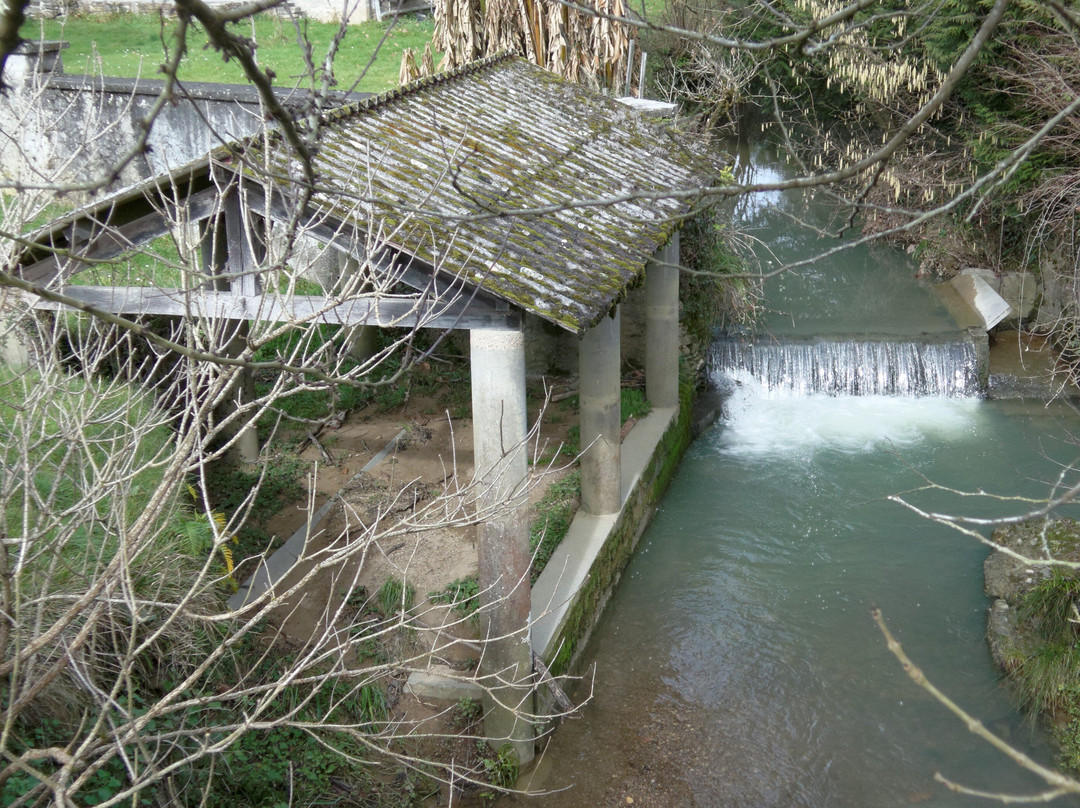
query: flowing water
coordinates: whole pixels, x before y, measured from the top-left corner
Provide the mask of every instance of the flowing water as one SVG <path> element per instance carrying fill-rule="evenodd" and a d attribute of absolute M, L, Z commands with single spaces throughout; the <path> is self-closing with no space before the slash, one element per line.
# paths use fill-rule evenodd
<path fill-rule="evenodd" d="M 964 372 L 938 371 L 948 396 L 828 395 L 837 392 L 903 392 L 897 384 L 808 384 L 792 361 L 777 375 L 747 366 L 720 346 L 717 361 L 740 367 L 725 374 L 734 391 L 721 422 L 691 447 L 589 645 L 589 677 L 576 695 L 594 694 L 582 717 L 560 725 L 538 768 L 532 786 L 558 791 L 526 803 L 544 806 L 791 806 L 860 808 L 899 805 L 966 806 L 987 803 L 950 792 L 933 780 L 936 771 L 974 788 L 1030 792 L 1038 782 L 967 732 L 961 722 L 910 682 L 888 650 L 869 613 L 876 604 L 905 649 L 935 683 L 998 733 L 1044 762 L 1053 757 L 1040 732 L 1018 716 L 994 669 L 986 645 L 981 565 L 987 551 L 979 543 L 921 517 L 888 498 L 899 493 L 924 508 L 987 516 L 1018 511 L 1023 505 L 926 489 L 929 484 L 994 494 L 1044 495 L 1079 452 L 1066 436 L 1076 420 L 1062 407 L 986 401 L 963 396 Z M 879 248 L 846 252 L 770 282 L 770 345 L 860 344 L 881 338 L 951 345 L 955 328 L 922 286 L 903 253 Z M 823 245 L 794 231 L 787 214 L 828 215 L 804 200 L 778 196 L 745 204 L 738 213 L 770 251 L 765 260 L 788 261 Z M 887 379 L 926 372 L 894 370 L 921 359 L 887 359 Z M 859 349 L 850 362 L 880 363 Z M 781 170 L 758 157 L 756 172 Z"/>

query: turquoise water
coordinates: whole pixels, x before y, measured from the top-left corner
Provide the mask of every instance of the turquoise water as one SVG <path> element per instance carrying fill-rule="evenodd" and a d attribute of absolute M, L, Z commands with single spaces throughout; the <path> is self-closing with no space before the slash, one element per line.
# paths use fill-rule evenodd
<path fill-rule="evenodd" d="M 1030 790 L 1033 781 L 991 750 L 905 677 L 868 614 L 877 604 L 905 649 L 935 683 L 999 733 L 1046 761 L 1050 754 L 1033 728 L 1018 719 L 991 663 L 984 639 L 986 600 L 981 590 L 984 548 L 975 541 L 914 515 L 887 497 L 925 485 L 924 476 L 946 486 L 1003 493 L 1044 494 L 1058 471 L 1053 459 L 1073 461 L 1077 450 L 1047 436 L 1061 433 L 1061 411 L 971 400 L 852 398 L 762 399 L 748 393 L 727 419 L 692 447 L 589 647 L 596 688 L 582 719 L 560 726 L 549 751 L 544 787 L 574 787 L 548 799 L 553 806 L 596 806 L 645 793 L 648 805 L 803 806 L 969 805 L 979 801 L 950 794 L 932 780 L 935 770 L 974 787 Z M 910 495 L 920 506 L 980 514 L 1015 510 L 935 492 Z"/>
<path fill-rule="evenodd" d="M 1026 504 L 925 489 L 929 481 L 960 491 L 1041 497 L 1080 453 L 1067 435 L 1080 429 L 1074 414 L 1062 407 L 963 399 L 801 396 L 767 391 L 744 379 L 720 423 L 691 447 L 589 645 L 587 679 L 578 688 L 579 699 L 593 694 L 581 717 L 557 728 L 532 785 L 558 792 L 527 803 L 557 806 L 647 805 L 652 806 L 968 806 L 987 802 L 952 793 L 934 780 L 935 772 L 981 790 L 1033 791 L 1039 784 L 981 741 L 905 676 L 869 615 L 879 605 L 898 640 L 931 680 L 993 729 L 1044 762 L 1052 757 L 1040 732 L 1016 714 L 986 650 L 981 565 L 988 551 L 976 541 L 916 515 L 889 497 L 902 494 L 922 508 L 984 517 L 1024 511 Z M 853 252 L 809 271 L 830 277 L 826 309 L 860 288 L 874 288 L 919 331 L 947 329 L 918 282 L 905 255 L 877 250 Z M 793 277 L 774 284 L 771 302 L 792 333 L 900 329 L 904 317 L 851 315 L 851 305 L 839 302 L 840 326 L 804 297 L 817 283 Z M 765 208 L 740 213 L 765 234 Z M 821 245 L 790 237 L 776 251 Z"/>

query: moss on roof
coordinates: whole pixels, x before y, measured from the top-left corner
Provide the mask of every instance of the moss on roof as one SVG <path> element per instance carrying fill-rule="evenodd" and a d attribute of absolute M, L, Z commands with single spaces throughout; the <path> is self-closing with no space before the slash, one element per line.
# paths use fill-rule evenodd
<path fill-rule="evenodd" d="M 690 207 L 690 200 L 662 195 L 671 191 L 691 191 L 701 185 L 706 164 L 656 124 L 610 98 L 564 80 L 517 57 L 500 55 L 328 113 L 324 119 L 314 168 L 319 186 L 312 203 L 362 229 L 379 227 L 390 243 L 447 273 L 456 275 L 577 334 L 596 323 L 639 277 L 649 257 L 664 244 Z M 266 165 L 277 178 L 289 177 L 290 154 L 280 137 L 249 141 L 244 171 L 259 179 L 252 165 Z M 293 195 L 279 178 L 285 196 Z"/>

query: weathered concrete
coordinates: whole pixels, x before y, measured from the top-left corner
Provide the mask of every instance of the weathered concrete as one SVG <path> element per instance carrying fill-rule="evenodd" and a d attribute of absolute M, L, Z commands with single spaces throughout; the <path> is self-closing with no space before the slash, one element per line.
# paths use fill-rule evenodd
<path fill-rule="evenodd" d="M 617 513 L 621 505 L 620 438 L 620 396 L 621 390 L 620 317 L 617 309 L 614 317 L 606 317 L 584 334 L 579 347 L 579 390 L 581 458 L 581 507 L 586 513 L 597 515 Z"/>
<path fill-rule="evenodd" d="M 25 367 L 30 363 L 29 340 L 21 328 L 20 318 L 24 308 L 21 296 L 13 289 L 0 290 L 0 361 L 10 367 Z"/>
<path fill-rule="evenodd" d="M 965 270 L 949 281 L 956 291 L 978 316 L 984 329 L 988 331 L 1009 316 L 1011 310 L 1009 304 L 976 272 Z"/>
<path fill-rule="evenodd" d="M 554 658 L 558 650 L 555 643 L 565 625 L 569 608 L 588 577 L 602 549 L 620 520 L 621 513 L 595 515 L 579 511 L 564 538 L 554 552 L 533 588 L 532 601 L 532 635 L 533 647 L 537 654 L 549 660 Z M 628 500 L 677 414 L 677 408 L 655 409 L 635 424 L 624 443 L 620 459 L 622 476 L 625 481 L 624 490 L 620 491 L 620 507 Z"/>
<path fill-rule="evenodd" d="M 657 118 L 674 118 L 678 111 L 678 105 L 674 103 L 629 96 L 617 98 L 617 101 L 635 110 L 648 117 Z"/>
<path fill-rule="evenodd" d="M 600 517 L 592 516 L 579 510 L 568 533 L 538 579 L 533 590 L 533 641 L 535 653 L 545 659 L 554 675 L 568 673 L 573 669 L 586 643 L 690 441 L 692 388 L 685 384 L 681 389 L 678 409 L 655 410 L 635 425 L 624 441 L 622 454 L 623 500 L 619 513 Z"/>
<path fill-rule="evenodd" d="M 266 115 L 254 86 L 185 82 L 182 92 L 161 109 L 148 134 L 143 151 L 135 148 L 149 114 L 164 88 L 163 80 L 114 78 L 63 74 L 62 42 L 24 43 L 4 67 L 4 79 L 13 86 L 12 92 L 0 98 L 0 131 L 20 133 L 18 141 L 0 144 L 0 172 L 5 178 L 73 184 L 100 182 L 111 176 L 119 158 L 130 153 L 130 160 L 119 173 L 119 183 L 128 184 L 159 174 L 198 158 L 225 142 L 251 135 L 265 126 Z M 282 88 L 275 91 L 276 100 L 287 108 L 302 111 L 307 94 Z M 369 97 L 367 93 L 338 94 L 328 102 L 332 105 Z M 85 66 L 67 65 L 78 70 Z"/>
<path fill-rule="evenodd" d="M 992 335 L 989 347 L 989 375 L 988 396 L 994 399 L 1034 399 L 1049 400 L 1062 397 L 1072 399 L 1080 398 L 1080 390 L 1071 381 L 1066 368 L 1058 366 L 1057 353 L 1048 337 L 1015 330 L 1001 330 Z"/>
<path fill-rule="evenodd" d="M 646 342 L 646 397 L 655 408 L 672 408 L 678 405 L 679 341 L 679 234 L 677 230 L 665 246 L 645 268 Z"/>
<path fill-rule="evenodd" d="M 415 671 L 410 674 L 404 689 L 409 693 L 425 699 L 435 699 L 449 701 L 460 701 L 461 699 L 482 700 L 484 694 L 479 684 L 469 675 L 456 671 L 445 665 L 434 665 L 423 671 Z"/>
<path fill-rule="evenodd" d="M 530 586 L 529 573 L 531 558 L 529 549 L 526 434 L 527 430 L 524 334 L 520 331 L 477 330 L 470 333 L 470 354 L 475 466 L 477 478 L 484 487 L 478 503 L 489 514 L 478 528 L 478 578 L 482 619 L 487 642 L 479 673 L 485 690 L 485 733 L 496 748 L 505 740 L 512 744 L 522 765 L 534 758 L 534 731 L 529 717 L 535 715 L 529 633 Z"/>
<path fill-rule="evenodd" d="M 985 268 L 970 267 L 962 270 L 961 274 L 973 274 L 981 279 L 1006 301 L 1010 308 L 1010 312 L 1003 322 L 1018 325 L 1033 318 L 1038 293 L 1038 284 L 1034 274 L 1026 272 L 998 272 Z"/>

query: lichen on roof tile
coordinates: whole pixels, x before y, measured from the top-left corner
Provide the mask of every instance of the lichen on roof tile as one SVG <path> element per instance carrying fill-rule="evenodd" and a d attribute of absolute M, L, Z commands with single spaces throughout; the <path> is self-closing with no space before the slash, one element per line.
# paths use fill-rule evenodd
<path fill-rule="evenodd" d="M 489 292 L 578 334 L 601 319 L 640 276 L 649 257 L 666 241 L 690 207 L 689 201 L 662 196 L 665 192 L 693 190 L 705 184 L 708 164 L 691 150 L 675 144 L 662 128 L 608 97 L 567 82 L 519 58 L 500 54 L 432 80 L 417 81 L 397 91 L 332 111 L 324 117 L 314 168 L 323 191 L 315 200 L 362 229 L 372 213 L 384 231 L 397 231 L 394 245 L 430 264 L 462 277 Z M 270 139 L 270 154 L 262 153 L 265 141 L 251 141 L 248 166 L 266 160 L 283 177 L 290 158 L 281 139 Z M 363 201 L 345 215 L 334 194 L 354 195 Z"/>

